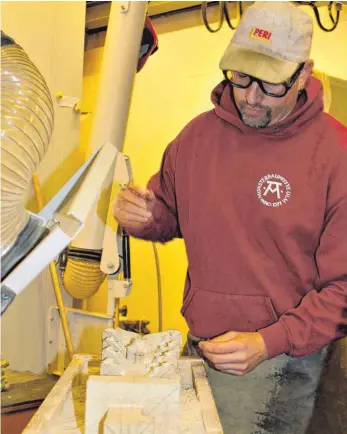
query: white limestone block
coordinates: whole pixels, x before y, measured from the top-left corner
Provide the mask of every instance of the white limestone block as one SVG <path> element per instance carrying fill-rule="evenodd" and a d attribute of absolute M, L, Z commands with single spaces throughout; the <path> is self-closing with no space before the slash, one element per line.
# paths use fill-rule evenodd
<path fill-rule="evenodd" d="M 85 434 L 94 434 L 98 433 L 106 419 L 106 413 L 110 407 L 115 407 L 121 409 L 131 409 L 134 407 L 143 407 L 142 414 L 153 418 L 153 434 L 179 434 L 180 377 L 170 378 L 156 378 L 144 376 L 90 376 L 87 383 L 85 430 Z M 136 433 L 141 433 L 141 431 L 136 431 Z M 138 424 L 137 418 L 135 422 Z"/>
<path fill-rule="evenodd" d="M 125 407 L 112 407 L 108 409 L 103 426 L 103 434 L 137 434 L 139 433 L 154 434 L 154 420 L 153 416 L 143 414 L 143 407 L 133 407 L 129 408 Z"/>
<path fill-rule="evenodd" d="M 182 343 L 182 337 L 181 333 L 175 330 L 170 330 L 165 332 L 142 335 L 118 328 L 116 329 L 106 329 L 103 334 L 103 340 L 102 359 L 100 371 L 101 375 L 130 375 L 160 377 L 170 377 L 175 375 L 177 371 L 177 365 Z"/>

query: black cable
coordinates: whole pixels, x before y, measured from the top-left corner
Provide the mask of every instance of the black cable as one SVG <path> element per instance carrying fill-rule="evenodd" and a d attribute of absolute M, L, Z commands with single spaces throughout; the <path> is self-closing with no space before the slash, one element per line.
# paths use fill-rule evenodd
<path fill-rule="evenodd" d="M 236 29 L 238 25 L 235 26 L 235 28 L 231 22 L 228 6 L 228 1 L 224 1 L 226 2 L 223 2 L 224 15 L 227 23 L 230 29 L 234 30 Z M 243 13 L 242 2 L 243 1 L 240 1 L 238 2 L 239 6 L 239 14 L 241 20 L 241 18 Z"/>
<path fill-rule="evenodd" d="M 158 301 L 158 331 L 161 332 L 163 331 L 163 310 L 162 289 L 161 276 L 160 267 L 159 256 L 157 248 L 154 242 L 152 243 L 155 259 L 156 273 L 157 279 Z"/>
<path fill-rule="evenodd" d="M 329 16 L 333 24 L 335 24 L 336 21 L 332 14 L 332 8 L 334 4 L 334 2 L 332 1 L 330 1 L 328 7 L 329 12 Z"/>
<path fill-rule="evenodd" d="M 221 3 L 219 0 L 218 4 L 219 8 L 219 23 L 217 27 L 218 28 L 213 29 L 210 25 L 207 18 L 207 3 L 209 2 L 202 2 L 201 13 L 202 11 L 202 16 L 204 23 L 205 27 L 212 33 L 218 32 L 221 28 L 223 24 L 224 20 L 224 4 L 223 0 Z"/>
<path fill-rule="evenodd" d="M 243 12 L 243 8 L 242 1 L 239 1 L 239 9 L 240 19 L 242 18 Z"/>
<path fill-rule="evenodd" d="M 228 2 L 226 0 L 223 5 L 224 13 L 225 18 L 228 25 L 232 30 L 235 30 L 237 26 L 234 27 L 231 22 L 229 12 L 228 6 Z"/>
<path fill-rule="evenodd" d="M 342 4 L 339 2 L 335 2 L 331 1 L 328 6 L 329 12 L 329 16 L 333 24 L 331 28 L 328 28 L 323 25 L 321 21 L 319 10 L 317 6 L 315 1 L 306 2 L 304 1 L 295 1 L 294 3 L 301 5 L 307 5 L 312 7 L 317 21 L 318 26 L 324 31 L 327 32 L 332 32 L 337 26 L 339 22 L 341 7 L 342 9 Z M 333 17 L 332 13 L 332 9 L 333 5 L 335 5 L 336 13 L 336 18 Z"/>
<path fill-rule="evenodd" d="M 332 16 L 331 12 L 331 8 L 330 6 L 329 14 L 331 19 L 333 23 L 333 25 L 330 29 L 325 27 L 322 23 L 320 17 L 319 11 L 317 6 L 313 4 L 313 8 L 316 19 L 319 26 L 322 30 L 326 32 L 330 32 L 334 30 L 337 26 L 339 22 L 341 6 L 342 5 L 338 3 L 337 5 L 336 3 L 336 19 L 334 22 L 334 18 Z"/>

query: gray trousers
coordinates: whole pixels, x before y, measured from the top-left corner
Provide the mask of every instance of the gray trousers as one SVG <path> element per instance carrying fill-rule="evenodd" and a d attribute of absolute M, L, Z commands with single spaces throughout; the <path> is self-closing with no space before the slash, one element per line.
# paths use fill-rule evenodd
<path fill-rule="evenodd" d="M 242 377 L 232 375 L 219 372 L 205 364 L 208 378 L 225 434 L 305 434 L 314 408 L 315 396 L 327 351 L 326 347 L 325 349 L 307 356 L 296 358 L 283 355 L 262 363 L 253 371 Z M 188 335 L 188 340 L 183 355 L 197 356 L 196 350 Z"/>

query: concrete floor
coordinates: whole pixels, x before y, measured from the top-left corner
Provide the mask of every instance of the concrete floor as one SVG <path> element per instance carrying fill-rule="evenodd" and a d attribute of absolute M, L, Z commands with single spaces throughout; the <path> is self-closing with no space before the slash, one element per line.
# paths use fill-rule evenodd
<path fill-rule="evenodd" d="M 328 356 L 326 368 L 323 374 L 315 409 L 311 423 L 307 434 L 347 434 L 347 375 L 347 368 L 345 375 L 341 368 L 340 363 L 340 353 L 341 349 L 339 343 L 335 343 L 331 348 Z"/>

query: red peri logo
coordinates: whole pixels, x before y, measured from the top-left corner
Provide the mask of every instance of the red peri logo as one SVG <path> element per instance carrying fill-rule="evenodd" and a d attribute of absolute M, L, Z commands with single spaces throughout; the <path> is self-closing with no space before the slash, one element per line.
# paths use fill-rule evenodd
<path fill-rule="evenodd" d="M 271 40 L 271 32 L 261 29 L 257 28 L 253 28 L 250 33 L 249 37 L 255 39 L 262 40 L 268 42 Z"/>

